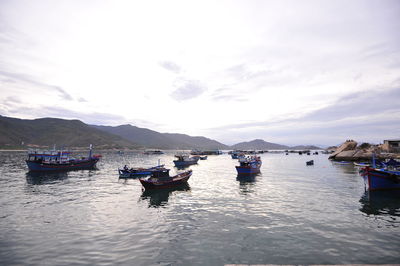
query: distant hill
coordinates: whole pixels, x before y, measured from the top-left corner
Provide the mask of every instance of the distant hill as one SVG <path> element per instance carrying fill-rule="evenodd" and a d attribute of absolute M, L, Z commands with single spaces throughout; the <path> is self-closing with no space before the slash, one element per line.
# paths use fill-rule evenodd
<path fill-rule="evenodd" d="M 214 140 L 208 138 L 202 137 L 194 137 L 187 135 L 183 134 L 165 133 L 160 133 L 149 129 L 136 127 L 131 125 L 123 125 L 114 127 L 108 126 L 93 126 L 94 128 L 113 134 L 117 135 L 125 139 L 139 144 L 148 148 L 167 149 L 228 149 L 230 147 Z"/>
<path fill-rule="evenodd" d="M 119 149 L 124 148 L 139 148 L 139 145 L 126 140 L 120 137 L 94 128 L 78 120 L 68 120 L 53 118 L 45 118 L 30 120 L 20 119 L 0 116 L 0 148 L 6 149 L 25 148 L 30 146 L 53 147 L 53 145 L 60 147 L 62 146 L 71 148 L 74 147 L 87 147 L 92 143 L 96 149 L 107 148 L 115 148 Z"/>
<path fill-rule="evenodd" d="M 231 149 L 244 150 L 282 150 L 289 149 L 289 146 L 267 142 L 263 140 L 259 139 L 257 139 L 247 142 L 242 142 L 231 146 Z"/>
<path fill-rule="evenodd" d="M 290 149 L 297 150 L 319 150 L 323 149 L 317 146 L 311 145 L 300 145 L 296 146 L 290 147 Z"/>
<path fill-rule="evenodd" d="M 208 138 L 200 136 L 191 136 L 183 134 L 173 133 L 162 133 L 148 129 L 130 125 L 110 126 L 102 126 L 88 125 L 78 120 L 69 120 L 54 118 L 45 118 L 30 120 L 0 116 L 0 149 L 14 149 L 41 146 L 45 147 L 62 146 L 70 148 L 75 147 L 87 147 L 92 144 L 98 149 L 136 149 L 140 148 L 157 149 L 173 149 L 226 150 L 230 149 L 247 150 L 276 150 L 297 149 L 301 150 L 310 149 L 319 149 L 318 147 L 310 145 L 306 146 L 301 145 L 293 147 L 264 141 L 265 140 L 257 139 L 247 142 L 243 142 L 230 146 Z"/>

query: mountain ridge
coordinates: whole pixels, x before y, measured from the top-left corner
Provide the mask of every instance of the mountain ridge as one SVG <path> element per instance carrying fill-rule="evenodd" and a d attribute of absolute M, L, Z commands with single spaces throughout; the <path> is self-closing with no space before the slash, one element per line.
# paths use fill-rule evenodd
<path fill-rule="evenodd" d="M 261 139 L 255 139 L 251 141 L 241 142 L 230 146 L 209 138 L 201 136 L 191 136 L 179 133 L 162 133 L 146 128 L 142 128 L 128 124 L 115 126 L 90 125 L 76 119 L 69 120 L 57 118 L 22 119 L 3 116 L 0 115 L 0 149 L 17 149 L 31 147 L 54 147 L 52 145 L 72 147 L 88 147 L 89 144 L 93 144 L 99 149 L 176 149 L 225 150 L 235 149 L 250 150 L 275 150 L 298 149 L 320 149 L 312 145 L 300 145 L 292 147 L 275 143 L 267 142 Z"/>

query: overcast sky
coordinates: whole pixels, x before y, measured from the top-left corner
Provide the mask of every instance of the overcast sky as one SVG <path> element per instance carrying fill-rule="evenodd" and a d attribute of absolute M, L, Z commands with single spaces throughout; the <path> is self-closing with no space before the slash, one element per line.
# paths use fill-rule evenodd
<path fill-rule="evenodd" d="M 328 1 L 186 1 L 34 1 L 2 0 L 0 6 L 0 115 L 30 119 L 44 117 L 79 119 L 89 124 L 106 125 L 130 124 L 159 131 L 205 136 L 229 144 L 260 138 L 270 142 L 292 145 L 301 144 L 333 145 L 341 143 L 347 139 L 380 143 L 385 139 L 400 138 L 400 0 Z"/>

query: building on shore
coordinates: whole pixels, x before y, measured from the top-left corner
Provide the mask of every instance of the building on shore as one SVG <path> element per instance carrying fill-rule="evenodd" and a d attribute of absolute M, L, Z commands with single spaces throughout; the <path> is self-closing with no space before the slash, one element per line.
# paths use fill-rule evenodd
<path fill-rule="evenodd" d="M 397 140 L 384 140 L 384 142 L 382 146 L 382 150 L 386 152 L 393 153 L 400 153 L 400 139 L 395 139 Z"/>

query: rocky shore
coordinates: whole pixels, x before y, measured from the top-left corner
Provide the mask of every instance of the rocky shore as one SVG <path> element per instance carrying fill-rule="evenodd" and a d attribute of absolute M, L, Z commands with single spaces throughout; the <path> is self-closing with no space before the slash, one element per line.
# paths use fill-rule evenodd
<path fill-rule="evenodd" d="M 392 153 L 384 152 L 381 145 L 373 145 L 365 143 L 358 145 L 357 141 L 351 140 L 347 140 L 340 146 L 330 155 L 329 159 L 341 161 L 370 161 L 374 153 L 377 159 L 382 159 L 382 160 L 391 158 L 396 159 L 400 159 L 400 153 Z"/>

